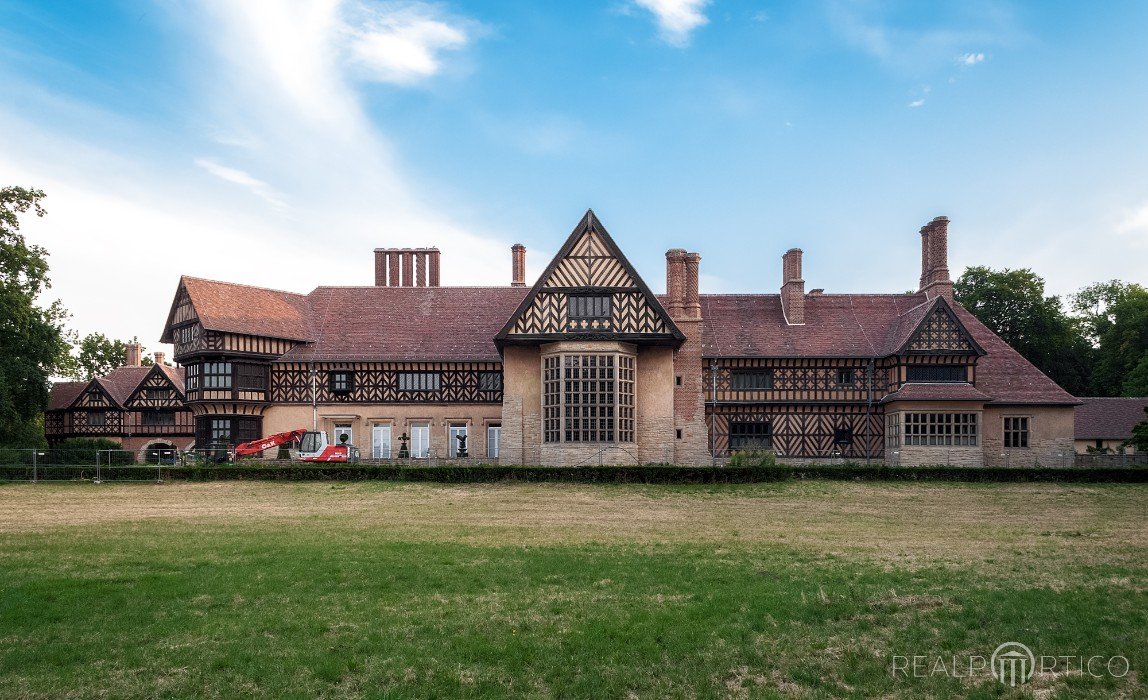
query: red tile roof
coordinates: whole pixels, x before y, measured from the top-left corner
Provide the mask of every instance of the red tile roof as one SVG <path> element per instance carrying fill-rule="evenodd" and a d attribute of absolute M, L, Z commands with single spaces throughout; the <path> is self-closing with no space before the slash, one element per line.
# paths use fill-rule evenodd
<path fill-rule="evenodd" d="M 1075 439 L 1091 440 L 1100 439 L 1114 440 L 1131 438 L 1132 428 L 1138 423 L 1148 419 L 1144 409 L 1148 404 L 1148 397 L 1125 398 L 1121 397 L 1082 397 L 1075 411 Z"/>
<path fill-rule="evenodd" d="M 56 383 L 51 386 L 47 410 L 57 410 L 69 407 L 83 392 L 90 383 L 85 381 L 74 381 L 70 382 L 62 382 Z"/>
<path fill-rule="evenodd" d="M 980 322 L 969 312 L 957 304 L 953 304 L 953 308 L 964 326 L 987 354 L 981 358 L 976 367 L 976 387 L 991 396 L 993 404 L 1050 404 L 1075 405 L 1080 401 L 1063 389 Z"/>
<path fill-rule="evenodd" d="M 297 346 L 282 357 L 284 361 L 330 360 L 353 361 L 502 361 L 493 339 L 529 291 L 526 287 L 319 287 L 307 297 L 311 309 L 315 339 L 312 344 Z"/>
<path fill-rule="evenodd" d="M 131 395 L 151 370 L 149 366 L 123 366 L 115 369 L 105 375 L 94 380 L 106 389 L 111 396 L 122 407 Z"/>
<path fill-rule="evenodd" d="M 805 297 L 805 325 L 788 325 L 782 314 L 780 294 L 737 294 L 733 295 L 701 295 L 703 322 L 703 355 L 712 357 L 866 357 L 887 355 L 897 350 L 923 317 L 928 304 L 923 294 L 877 295 L 822 295 Z"/>
<path fill-rule="evenodd" d="M 184 276 L 180 279 L 189 296 L 203 327 L 210 330 L 309 342 L 315 337 L 309 322 L 311 314 L 306 296 L 282 291 Z M 165 329 L 164 342 L 170 342 L 169 329 Z"/>
<path fill-rule="evenodd" d="M 968 383 L 914 383 L 904 384 L 899 390 L 888 395 L 881 402 L 886 403 L 899 400 L 916 401 L 987 401 L 990 397 Z"/>

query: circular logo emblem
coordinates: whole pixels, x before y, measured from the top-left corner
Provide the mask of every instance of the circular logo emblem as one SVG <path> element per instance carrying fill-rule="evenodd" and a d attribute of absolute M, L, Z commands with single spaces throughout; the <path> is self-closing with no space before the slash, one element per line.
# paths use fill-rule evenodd
<path fill-rule="evenodd" d="M 1036 659 L 1032 651 L 1025 645 L 1018 642 L 1007 642 L 997 647 L 991 656 L 990 667 L 994 675 L 1001 683 L 1014 687 L 1019 684 L 1025 684 L 1034 674 Z"/>

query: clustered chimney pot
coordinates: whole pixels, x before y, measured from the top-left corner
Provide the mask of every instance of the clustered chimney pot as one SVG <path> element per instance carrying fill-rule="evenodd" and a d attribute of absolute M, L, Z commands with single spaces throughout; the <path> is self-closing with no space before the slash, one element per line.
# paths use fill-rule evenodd
<path fill-rule="evenodd" d="M 378 248 L 374 250 L 375 256 L 375 286 L 410 287 L 439 286 L 439 250 L 435 248 Z"/>

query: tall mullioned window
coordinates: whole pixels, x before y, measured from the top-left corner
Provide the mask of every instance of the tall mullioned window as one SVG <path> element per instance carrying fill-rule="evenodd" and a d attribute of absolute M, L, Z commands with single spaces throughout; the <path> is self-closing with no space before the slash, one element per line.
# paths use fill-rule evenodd
<path fill-rule="evenodd" d="M 633 442 L 635 426 L 635 357 L 620 353 L 579 353 L 550 356 L 543 359 L 543 434 L 545 442 L 600 443 Z"/>

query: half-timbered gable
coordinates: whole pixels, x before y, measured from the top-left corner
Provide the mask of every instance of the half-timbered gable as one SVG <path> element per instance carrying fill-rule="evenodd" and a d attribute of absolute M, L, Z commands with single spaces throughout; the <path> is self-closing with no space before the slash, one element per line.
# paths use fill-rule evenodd
<path fill-rule="evenodd" d="M 125 407 L 133 409 L 176 409 L 184 407 L 186 400 L 183 392 L 182 381 L 177 384 L 174 378 L 175 373 L 162 365 L 153 365 L 125 402 Z"/>
<path fill-rule="evenodd" d="M 500 347 L 510 344 L 533 344 L 566 340 L 609 340 L 679 346 L 684 340 L 684 336 L 620 250 L 592 210 L 587 212 L 523 301 L 495 338 Z"/>

